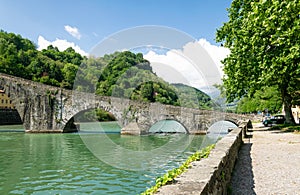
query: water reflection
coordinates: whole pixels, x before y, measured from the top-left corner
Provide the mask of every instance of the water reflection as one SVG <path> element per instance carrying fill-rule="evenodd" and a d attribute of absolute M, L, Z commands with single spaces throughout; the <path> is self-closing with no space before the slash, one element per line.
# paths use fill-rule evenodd
<path fill-rule="evenodd" d="M 228 121 L 219 121 L 217 122 L 216 122 L 212 125 L 209 128 L 207 132 L 208 132 L 207 137 L 212 140 L 217 141 L 219 138 L 224 136 L 225 135 L 229 132 L 229 129 L 235 128 L 238 126 L 232 122 Z"/>
<path fill-rule="evenodd" d="M 0 125 L 0 132 L 25 132 L 24 126 L 22 125 Z"/>
<path fill-rule="evenodd" d="M 187 132 L 183 125 L 182 126 L 179 122 L 172 120 L 161 120 L 154 124 L 149 130 L 150 133 L 187 133 Z"/>

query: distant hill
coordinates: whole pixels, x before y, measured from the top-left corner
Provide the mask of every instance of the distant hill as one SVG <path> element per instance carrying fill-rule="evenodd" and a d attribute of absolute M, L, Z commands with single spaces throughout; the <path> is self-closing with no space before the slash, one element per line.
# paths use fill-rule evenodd
<path fill-rule="evenodd" d="M 172 84 L 177 90 L 177 94 L 179 97 L 179 102 L 180 106 L 186 107 L 199 108 L 206 109 L 210 109 L 212 108 L 214 104 L 210 96 L 200 90 L 196 88 L 179 83 L 177 84 Z"/>

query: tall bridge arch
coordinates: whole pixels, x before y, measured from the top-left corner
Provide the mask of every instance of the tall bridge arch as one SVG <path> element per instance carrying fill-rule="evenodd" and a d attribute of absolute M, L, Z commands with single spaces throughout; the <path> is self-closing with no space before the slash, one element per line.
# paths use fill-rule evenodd
<path fill-rule="evenodd" d="M 216 111 L 202 110 L 169 105 L 165 105 L 158 103 L 151 103 L 134 101 L 127 99 L 113 97 L 99 96 L 92 94 L 73 91 L 46 85 L 28 80 L 3 74 L 0 74 L 0 86 L 4 88 L 6 94 L 10 96 L 12 101 L 19 113 L 24 125 L 26 132 L 63 132 L 68 121 L 78 113 L 84 110 L 95 108 L 100 108 L 109 112 L 115 116 L 123 130 L 130 134 L 146 134 L 152 125 L 161 120 L 176 120 L 186 128 L 189 133 L 194 133 L 200 130 L 207 130 L 210 125 L 217 121 L 224 120 L 229 120 L 238 123 L 238 121 L 243 119 L 244 116 L 230 113 L 224 113 Z"/>

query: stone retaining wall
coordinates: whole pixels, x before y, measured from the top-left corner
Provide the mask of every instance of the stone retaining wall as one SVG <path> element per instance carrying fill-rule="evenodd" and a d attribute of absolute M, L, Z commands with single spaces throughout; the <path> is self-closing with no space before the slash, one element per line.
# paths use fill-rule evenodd
<path fill-rule="evenodd" d="M 217 143 L 215 147 L 211 152 L 208 158 L 197 161 L 192 163 L 192 168 L 190 169 L 179 177 L 176 178 L 176 182 L 172 184 L 161 187 L 157 193 L 157 194 L 161 195 L 190 194 L 211 194 L 215 195 L 222 194 L 227 194 L 227 190 L 229 183 L 231 179 L 231 174 L 235 164 L 238 154 L 239 149 L 242 143 L 243 132 L 246 132 L 248 128 L 251 124 L 251 121 L 241 123 L 240 127 L 234 129 L 227 135 L 219 141 Z"/>

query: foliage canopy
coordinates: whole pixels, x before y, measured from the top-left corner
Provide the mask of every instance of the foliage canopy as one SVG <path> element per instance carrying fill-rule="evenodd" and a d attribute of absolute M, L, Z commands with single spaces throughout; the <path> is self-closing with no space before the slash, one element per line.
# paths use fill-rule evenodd
<path fill-rule="evenodd" d="M 282 103 L 280 94 L 278 90 L 274 87 L 265 87 L 260 90 L 257 90 L 253 96 L 254 97 L 245 97 L 241 99 L 242 100 L 238 102 L 236 111 L 239 113 L 255 113 L 258 111 L 262 111 L 270 113 L 276 113 L 281 112 L 282 107 Z"/>
<path fill-rule="evenodd" d="M 284 1 L 278 0 L 262 0 L 258 1 L 242 0 L 233 0 L 231 6 L 228 10 L 229 21 L 217 30 L 217 41 L 224 43 L 224 46 L 229 48 L 231 52 L 229 56 L 223 61 L 225 76 L 223 80 L 226 91 L 227 100 L 230 102 L 247 95 L 253 96 L 256 91 L 265 87 L 274 86 L 279 90 L 284 106 L 287 122 L 294 123 L 291 111 L 292 103 L 296 101 L 299 97 L 296 92 L 299 90 L 300 66 L 300 0 L 288 0 Z"/>

